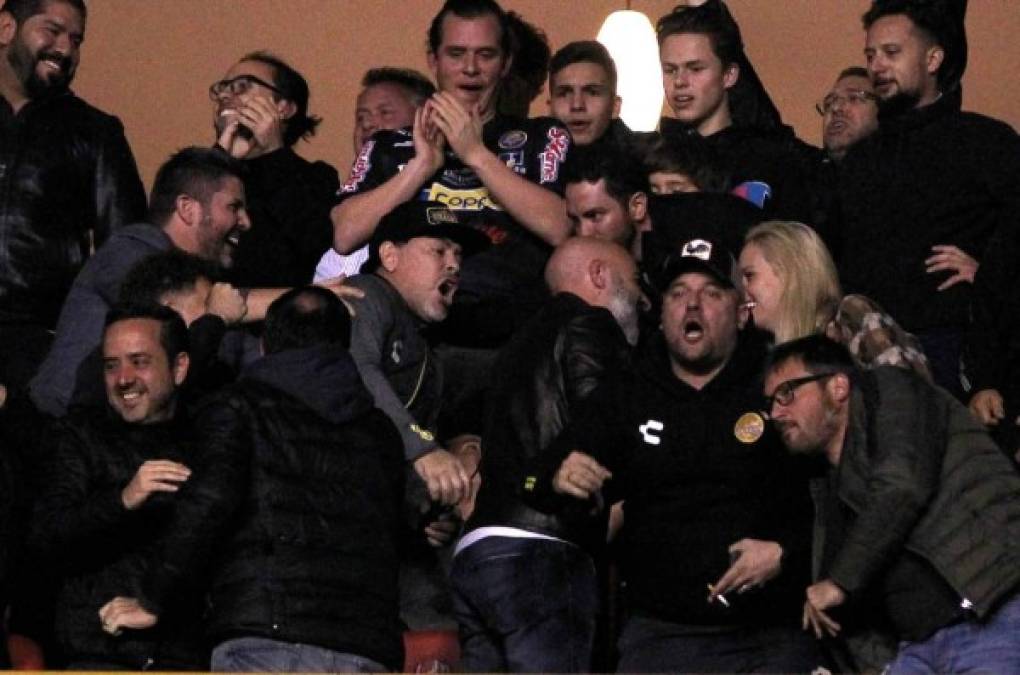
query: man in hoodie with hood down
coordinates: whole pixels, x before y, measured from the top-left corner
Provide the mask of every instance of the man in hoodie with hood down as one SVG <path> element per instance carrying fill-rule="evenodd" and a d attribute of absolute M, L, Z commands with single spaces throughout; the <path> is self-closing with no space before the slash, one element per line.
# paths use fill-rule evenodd
<path fill-rule="evenodd" d="M 401 438 L 388 417 L 375 407 L 348 352 L 351 320 L 341 301 L 323 288 L 308 287 L 290 290 L 270 305 L 263 337 L 264 357 L 252 364 L 237 382 L 208 403 L 195 420 L 201 449 L 188 483 L 180 490 L 178 511 L 153 559 L 152 573 L 141 583 L 138 598 L 116 597 L 100 610 L 104 629 L 116 636 L 121 629 L 151 626 L 182 581 L 204 574 L 210 579 L 210 608 L 205 627 L 214 647 L 211 668 L 218 671 L 377 672 L 396 669 L 403 661 L 397 587 L 397 526 L 403 494 L 403 456 Z"/>

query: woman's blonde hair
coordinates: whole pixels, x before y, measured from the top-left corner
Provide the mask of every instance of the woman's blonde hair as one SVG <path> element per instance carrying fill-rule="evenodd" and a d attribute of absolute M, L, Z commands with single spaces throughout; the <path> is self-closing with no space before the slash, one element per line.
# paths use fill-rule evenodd
<path fill-rule="evenodd" d="M 783 289 L 779 304 L 779 315 L 774 335 L 777 344 L 823 331 L 834 315 L 842 298 L 836 267 L 826 246 L 812 228 L 799 222 L 779 221 L 768 221 L 753 227 L 745 236 L 745 246 L 754 244 L 782 283 Z"/>

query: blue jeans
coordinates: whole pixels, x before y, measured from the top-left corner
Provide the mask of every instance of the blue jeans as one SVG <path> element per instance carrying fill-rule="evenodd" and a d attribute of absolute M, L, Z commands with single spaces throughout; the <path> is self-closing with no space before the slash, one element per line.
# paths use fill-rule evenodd
<path fill-rule="evenodd" d="M 344 653 L 308 644 L 284 642 L 261 637 L 248 637 L 224 641 L 214 648 L 211 659 L 211 671 L 251 672 L 359 672 L 368 673 L 389 672 L 388 668 L 377 662 L 354 654 Z"/>
<path fill-rule="evenodd" d="M 589 670 L 592 650 L 598 601 L 595 568 L 589 555 L 573 545 L 551 540 L 488 537 L 473 544 L 455 556 L 451 577 L 454 596 L 454 610 L 459 626 L 461 646 L 461 670 L 468 672 L 504 671 L 517 672 L 583 672 Z"/>
<path fill-rule="evenodd" d="M 886 673 L 897 674 L 934 673 L 1020 673 L 1020 593 L 992 614 L 983 624 L 970 620 L 948 626 L 939 630 L 924 641 L 902 643 L 895 659 L 887 669 Z"/>
<path fill-rule="evenodd" d="M 715 627 L 686 625 L 635 615 L 627 621 L 619 641 L 620 659 L 617 672 L 772 673 L 809 673 L 822 664 L 822 656 L 814 638 L 795 627 Z"/>

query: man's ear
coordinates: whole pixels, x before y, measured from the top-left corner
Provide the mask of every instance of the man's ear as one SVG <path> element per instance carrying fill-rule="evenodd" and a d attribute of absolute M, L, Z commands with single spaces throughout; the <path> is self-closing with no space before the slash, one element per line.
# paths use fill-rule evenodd
<path fill-rule="evenodd" d="M 6 11 L 0 11 L 0 47 L 7 47 L 12 43 L 17 32 L 17 22 L 12 14 Z"/>
<path fill-rule="evenodd" d="M 173 378 L 176 386 L 180 386 L 185 382 L 190 365 L 190 358 L 188 352 L 181 352 L 175 357 L 172 369 Z"/>
<path fill-rule="evenodd" d="M 926 70 L 929 75 L 934 75 L 937 73 L 944 61 L 945 56 L 945 52 L 944 48 L 938 45 L 933 45 L 926 51 Z"/>
<path fill-rule="evenodd" d="M 399 265 L 400 257 L 400 248 L 392 242 L 387 241 L 380 244 L 379 251 L 380 265 L 385 271 L 391 273 L 395 271 Z"/>
<path fill-rule="evenodd" d="M 588 274 L 589 280 L 593 287 L 600 290 L 606 289 L 610 283 L 610 275 L 608 267 L 605 261 L 598 259 L 591 259 L 588 265 Z"/>
<path fill-rule="evenodd" d="M 192 226 L 197 225 L 201 220 L 203 216 L 203 208 L 200 202 L 193 197 L 187 194 L 179 194 L 175 201 L 175 211 L 179 219 L 187 225 Z"/>
<path fill-rule="evenodd" d="M 296 114 L 297 110 L 297 106 L 294 102 L 287 99 L 281 99 L 276 102 L 276 108 L 282 122 L 288 120 Z"/>
<path fill-rule="evenodd" d="M 612 118 L 619 118 L 620 112 L 622 105 L 622 99 L 619 95 L 615 95 L 614 99 L 612 111 Z"/>
<path fill-rule="evenodd" d="M 724 88 L 728 89 L 735 85 L 739 78 L 740 72 L 740 66 L 736 63 L 732 63 L 725 67 L 723 78 Z"/>
<path fill-rule="evenodd" d="M 427 60 L 428 66 L 433 76 L 434 82 L 437 78 L 438 64 L 438 60 L 435 53 L 430 49 L 427 54 Z"/>
<path fill-rule="evenodd" d="M 826 386 L 831 397 L 837 402 L 842 403 L 846 401 L 849 397 L 851 389 L 849 377 L 843 373 L 838 373 L 830 378 Z"/>
<path fill-rule="evenodd" d="M 628 211 L 631 218 L 634 222 L 643 221 L 647 214 L 648 197 L 646 193 L 642 192 L 635 192 L 630 198 L 628 202 Z"/>

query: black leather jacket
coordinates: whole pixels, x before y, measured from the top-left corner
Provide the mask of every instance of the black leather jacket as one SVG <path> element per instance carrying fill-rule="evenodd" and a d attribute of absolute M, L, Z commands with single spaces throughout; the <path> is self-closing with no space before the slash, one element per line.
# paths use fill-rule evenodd
<path fill-rule="evenodd" d="M 114 228 L 143 219 L 146 204 L 143 187 L 120 122 L 67 92 L 30 101 L 15 115 L 7 102 L 0 97 L 0 323 L 34 323 L 53 327 L 65 296 L 90 250 L 88 231 L 92 230 L 95 248 L 102 244 Z"/>
<path fill-rule="evenodd" d="M 533 478 L 553 470 L 572 449 L 565 432 L 579 404 L 611 373 L 620 368 L 628 360 L 628 348 L 622 331 L 608 310 L 593 307 L 570 293 L 560 293 L 548 302 L 500 353 L 494 369 L 494 382 L 486 413 L 483 456 L 481 464 L 482 484 L 468 530 L 484 526 L 508 526 L 558 537 L 589 548 L 597 546 L 605 537 L 605 521 L 590 517 L 591 505 L 569 497 L 547 505 L 526 492 L 538 482 Z M 525 497 L 542 511 L 525 505 Z"/>

